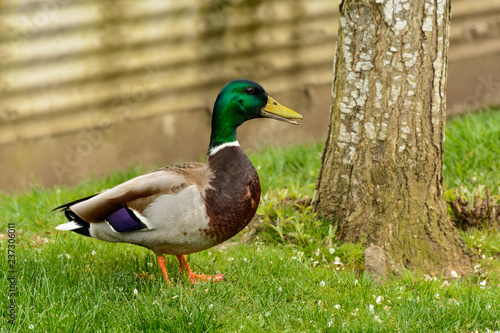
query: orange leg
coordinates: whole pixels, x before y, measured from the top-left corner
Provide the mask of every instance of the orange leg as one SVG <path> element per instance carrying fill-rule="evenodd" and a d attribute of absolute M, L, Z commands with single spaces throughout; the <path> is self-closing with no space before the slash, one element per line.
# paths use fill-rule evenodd
<path fill-rule="evenodd" d="M 162 273 L 168 284 L 170 285 L 171 283 L 168 277 L 166 267 L 166 261 L 163 255 L 159 255 L 157 256 L 159 265 L 162 271 Z"/>
<path fill-rule="evenodd" d="M 204 275 L 196 274 L 191 271 L 190 266 L 186 259 L 184 255 L 176 255 L 177 259 L 178 259 L 181 271 L 183 273 L 187 272 L 189 278 L 191 283 L 199 283 L 200 279 L 202 281 L 221 281 L 225 280 L 223 274 L 213 275 Z"/>

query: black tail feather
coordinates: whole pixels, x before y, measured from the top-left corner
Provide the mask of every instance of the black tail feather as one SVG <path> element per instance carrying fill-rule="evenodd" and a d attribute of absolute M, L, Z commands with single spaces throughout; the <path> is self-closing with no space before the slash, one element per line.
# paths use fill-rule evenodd
<path fill-rule="evenodd" d="M 66 217 L 68 221 L 72 221 L 81 226 L 81 228 L 72 230 L 72 231 L 85 236 L 90 237 L 91 237 L 90 232 L 90 224 L 82 219 L 72 211 L 68 209 L 67 208 L 64 212 Z"/>

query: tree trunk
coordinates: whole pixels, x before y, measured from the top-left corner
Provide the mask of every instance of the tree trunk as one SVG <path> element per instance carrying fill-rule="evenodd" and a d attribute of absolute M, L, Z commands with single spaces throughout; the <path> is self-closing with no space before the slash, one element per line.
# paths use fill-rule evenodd
<path fill-rule="evenodd" d="M 366 245 L 373 244 L 381 246 L 390 258 L 408 268 L 436 272 L 447 267 L 458 272 L 469 271 L 470 259 L 465 253 L 465 245 L 451 223 L 443 197 L 442 179 L 447 62 L 450 18 L 450 0 L 343 0 L 340 6 L 340 23 L 337 45 L 329 131 L 322 160 L 322 167 L 318 180 L 315 207 L 318 214 L 333 217 L 339 225 L 339 238 L 353 242 L 363 240 Z"/>

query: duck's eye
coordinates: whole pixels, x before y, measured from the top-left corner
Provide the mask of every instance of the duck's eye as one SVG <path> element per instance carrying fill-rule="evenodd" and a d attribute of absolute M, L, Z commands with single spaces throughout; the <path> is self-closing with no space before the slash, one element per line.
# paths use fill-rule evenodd
<path fill-rule="evenodd" d="M 249 95 L 253 95 L 255 93 L 255 89 L 252 87 L 246 87 L 245 89 L 245 93 Z"/>

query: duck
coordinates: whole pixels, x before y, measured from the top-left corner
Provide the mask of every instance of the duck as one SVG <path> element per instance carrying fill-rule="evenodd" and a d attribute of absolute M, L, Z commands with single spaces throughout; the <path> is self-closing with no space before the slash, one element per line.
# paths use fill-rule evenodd
<path fill-rule="evenodd" d="M 187 275 L 191 284 L 203 281 L 221 281 L 225 279 L 223 274 L 207 275 L 193 273 L 185 256 L 208 249 L 233 237 L 248 225 L 255 214 L 260 201 L 261 189 L 259 177 L 254 167 L 237 140 L 237 128 L 250 119 L 267 118 L 298 125 L 302 115 L 280 104 L 268 95 L 262 86 L 252 80 L 238 79 L 229 82 L 222 88 L 216 99 L 212 114 L 210 141 L 207 154 L 206 163 L 192 162 L 170 165 L 141 175 L 93 195 L 64 204 L 52 210 L 64 213 L 68 222 L 57 226 L 56 230 L 69 231 L 108 242 L 127 243 L 144 247 L 154 252 L 163 276 L 168 284 L 172 284 L 167 274 L 165 254 L 176 256 L 182 273 Z"/>

